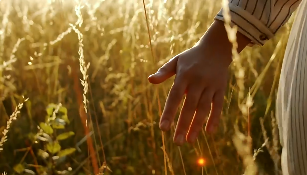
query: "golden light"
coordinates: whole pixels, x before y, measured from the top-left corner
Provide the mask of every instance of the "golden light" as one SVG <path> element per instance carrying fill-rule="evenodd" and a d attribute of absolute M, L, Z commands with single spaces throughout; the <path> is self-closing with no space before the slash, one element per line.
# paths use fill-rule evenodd
<path fill-rule="evenodd" d="M 205 164 L 206 163 L 204 158 L 199 158 L 197 162 L 199 166 L 204 166 Z"/>

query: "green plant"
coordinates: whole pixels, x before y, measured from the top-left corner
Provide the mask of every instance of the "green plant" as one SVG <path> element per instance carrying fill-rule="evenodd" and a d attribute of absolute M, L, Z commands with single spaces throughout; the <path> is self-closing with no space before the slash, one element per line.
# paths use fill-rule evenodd
<path fill-rule="evenodd" d="M 65 126 L 69 124 L 70 122 L 67 115 L 67 109 L 60 104 L 56 105 L 57 104 L 49 104 L 46 110 L 47 114 L 45 121 L 40 123 L 38 127 L 38 133 L 35 135 L 30 135 L 31 139 L 34 144 L 42 143 L 43 148 L 38 150 L 36 154 L 39 158 L 39 159 L 43 161 L 45 165 L 30 165 L 22 162 L 14 166 L 15 172 L 20 173 L 26 172 L 29 173 L 35 173 L 26 167 L 35 167 L 38 174 L 65 174 L 72 170 L 70 166 L 65 170 L 58 170 L 57 165 L 58 165 L 64 162 L 67 156 L 72 154 L 77 150 L 74 148 L 63 148 L 60 142 L 74 136 L 75 133 L 71 131 L 65 131 Z"/>

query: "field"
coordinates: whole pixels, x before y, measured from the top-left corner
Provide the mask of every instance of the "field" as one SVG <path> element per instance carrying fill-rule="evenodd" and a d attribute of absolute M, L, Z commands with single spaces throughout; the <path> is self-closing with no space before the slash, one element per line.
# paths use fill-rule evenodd
<path fill-rule="evenodd" d="M 276 36 L 262 47 L 256 46 L 247 48 L 240 54 L 242 67 L 231 66 L 229 83 L 225 98 L 222 121 L 216 134 L 210 135 L 203 133 L 196 144 L 177 147 L 172 140 L 174 130 L 168 133 L 162 133 L 158 126 L 159 118 L 168 92 L 172 84 L 173 78 L 160 85 L 151 85 L 146 78 L 175 55 L 193 46 L 204 33 L 213 21 L 214 17 L 221 8 L 221 1 L 201 0 L 197 1 L 179 0 L 145 0 L 150 33 L 148 30 L 142 1 L 122 0 L 89 0 L 85 1 L 35 0 L 1 0 L 0 5 L 0 43 L 0 131 L 6 133 L 7 142 L 0 141 L 0 173 L 5 172 L 9 174 L 68 174 L 72 175 L 99 174 L 128 175 L 190 175 L 194 174 L 223 175 L 242 175 L 251 165 L 256 165 L 260 174 L 269 175 L 278 174 L 280 149 L 277 126 L 275 120 L 275 102 L 280 70 L 292 19 L 280 30 Z M 245 71 L 244 78 L 239 80 L 235 75 L 238 69 Z M 247 137 L 249 121 L 252 141 L 251 146 Z M 253 99 L 253 104 L 246 109 L 246 99 Z M 244 88 L 237 86 L 239 81 L 243 83 Z M 149 35 L 152 41 L 152 48 L 149 43 Z M 204 160 L 203 165 L 199 164 L 198 160 Z"/>

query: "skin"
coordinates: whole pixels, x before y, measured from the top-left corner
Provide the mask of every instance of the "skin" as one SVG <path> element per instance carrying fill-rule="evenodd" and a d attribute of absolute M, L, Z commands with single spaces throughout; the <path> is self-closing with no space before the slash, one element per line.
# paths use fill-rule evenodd
<path fill-rule="evenodd" d="M 219 122 L 223 104 L 225 90 L 227 85 L 228 75 L 228 68 L 232 61 L 232 55 L 231 51 L 232 45 L 229 41 L 227 35 L 223 21 L 215 20 L 200 40 L 197 45 L 175 56 L 160 68 L 158 70 L 155 74 L 150 75 L 148 78 L 149 82 L 153 84 L 159 84 L 176 74 L 174 82 L 169 92 L 159 124 L 161 130 L 165 131 L 169 131 L 181 101 L 185 95 L 184 103 L 180 113 L 179 119 L 175 130 L 174 139 L 174 144 L 181 145 L 187 142 L 192 143 L 196 140 L 206 121 L 207 116 L 209 117 L 207 121 L 205 131 L 210 134 L 214 132 Z M 237 31 L 238 52 L 240 53 L 250 42 L 250 40 L 242 34 Z"/>

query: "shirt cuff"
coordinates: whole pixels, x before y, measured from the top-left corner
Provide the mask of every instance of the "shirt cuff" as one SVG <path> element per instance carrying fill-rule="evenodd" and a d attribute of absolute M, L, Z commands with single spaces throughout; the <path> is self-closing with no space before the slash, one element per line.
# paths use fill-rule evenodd
<path fill-rule="evenodd" d="M 254 16 L 240 7 L 235 5 L 229 4 L 229 8 L 231 17 L 231 26 L 236 25 L 238 29 L 238 31 L 247 37 L 251 40 L 251 44 L 249 45 L 255 45 L 253 44 L 260 45 L 264 45 L 266 41 L 267 41 L 273 37 L 274 37 L 274 35 L 272 31 L 264 24 L 258 19 Z M 216 15 L 215 19 L 220 20 L 225 22 L 224 19 L 223 13 L 223 9 L 221 9 L 219 13 Z"/>

